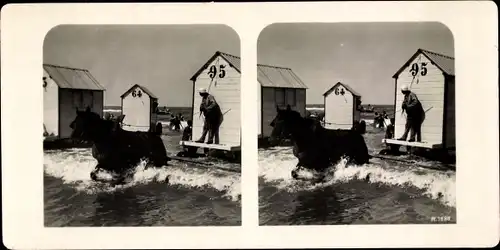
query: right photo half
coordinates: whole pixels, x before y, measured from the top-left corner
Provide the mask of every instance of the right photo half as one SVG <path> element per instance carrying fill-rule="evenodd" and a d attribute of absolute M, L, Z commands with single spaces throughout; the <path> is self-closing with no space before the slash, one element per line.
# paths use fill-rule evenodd
<path fill-rule="evenodd" d="M 267 26 L 259 35 L 257 66 L 259 129 L 259 225 L 413 224 L 456 223 L 455 160 L 455 70 L 453 33 L 444 25 L 436 22 L 392 22 L 388 23 L 278 23 Z"/>

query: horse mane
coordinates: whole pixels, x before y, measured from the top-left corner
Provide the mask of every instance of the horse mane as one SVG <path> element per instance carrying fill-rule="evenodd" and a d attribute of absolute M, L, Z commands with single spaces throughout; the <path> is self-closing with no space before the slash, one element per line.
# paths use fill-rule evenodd
<path fill-rule="evenodd" d="M 84 115 L 84 118 L 90 121 L 95 125 L 96 125 L 97 129 L 93 131 L 96 136 L 100 139 L 104 139 L 105 138 L 113 132 L 122 131 L 122 129 L 119 125 L 121 117 L 119 117 L 118 121 L 112 120 L 103 119 L 100 115 L 94 112 L 90 111 L 84 111 L 79 113 L 80 115 Z M 95 133 L 96 131 L 97 133 L 96 135 Z"/>
<path fill-rule="evenodd" d="M 317 133 L 322 133 L 324 130 L 319 121 L 308 117 L 304 117 L 297 111 L 289 109 L 290 110 L 282 110 L 288 118 L 290 122 L 296 126 L 297 130 L 295 130 L 295 139 L 297 143 L 306 142 L 311 136 L 318 135 Z M 293 137 L 293 131 L 292 134 Z"/>
<path fill-rule="evenodd" d="M 301 124 L 305 125 L 307 127 L 312 128 L 312 130 L 315 130 L 323 128 L 318 120 L 308 117 L 303 117 L 298 111 L 292 110 L 288 110 L 289 114 L 292 114 L 292 116 L 295 120 Z"/>

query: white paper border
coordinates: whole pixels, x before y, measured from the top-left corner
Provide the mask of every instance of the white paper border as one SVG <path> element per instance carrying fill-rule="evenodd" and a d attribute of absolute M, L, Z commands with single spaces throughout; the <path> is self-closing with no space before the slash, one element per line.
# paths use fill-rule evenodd
<path fill-rule="evenodd" d="M 494 2 L 478 1 L 442 2 L 365 2 L 190 4 L 40 4 L 6 5 L 1 11 L 2 149 L 2 171 L 3 241 L 8 248 L 64 249 L 83 248 L 89 249 L 98 248 L 171 248 L 322 247 L 492 246 L 498 244 L 499 234 L 498 102 L 498 14 Z M 257 99 L 256 76 L 256 60 L 257 38 L 261 30 L 268 25 L 277 22 L 397 22 L 402 21 L 437 21 L 446 25 L 453 33 L 456 63 L 457 152 L 457 225 L 385 225 L 303 226 L 258 227 L 257 127 L 253 125 L 257 115 L 254 104 Z M 43 154 L 41 150 L 42 92 L 39 83 L 42 60 L 42 45 L 45 35 L 51 28 L 60 24 L 225 24 L 236 30 L 240 36 L 242 64 L 242 184 L 242 227 L 191 227 L 43 228 Z"/>

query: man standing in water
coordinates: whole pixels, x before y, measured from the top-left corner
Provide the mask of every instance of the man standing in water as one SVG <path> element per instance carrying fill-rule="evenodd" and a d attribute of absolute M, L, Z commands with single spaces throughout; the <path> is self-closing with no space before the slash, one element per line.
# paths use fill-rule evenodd
<path fill-rule="evenodd" d="M 405 127 L 405 131 L 401 138 L 397 139 L 405 141 L 411 128 L 411 133 L 410 137 L 409 142 L 415 142 L 415 135 L 417 136 L 416 141 L 419 142 L 421 141 L 421 126 L 425 118 L 425 112 L 422 106 L 415 93 L 411 92 L 408 86 L 404 85 L 401 89 L 402 93 L 404 94 L 404 98 L 402 106 L 402 112 L 406 111 L 407 120 Z"/>
<path fill-rule="evenodd" d="M 198 91 L 202 99 L 200 106 L 200 114 L 204 114 L 204 121 L 203 132 L 199 140 L 195 141 L 202 144 L 205 140 L 206 134 L 209 133 L 209 137 L 207 143 L 208 145 L 213 143 L 218 144 L 219 142 L 219 128 L 223 120 L 223 115 L 219 106 L 216 101 L 214 97 L 208 93 L 206 89 L 203 88 Z"/>

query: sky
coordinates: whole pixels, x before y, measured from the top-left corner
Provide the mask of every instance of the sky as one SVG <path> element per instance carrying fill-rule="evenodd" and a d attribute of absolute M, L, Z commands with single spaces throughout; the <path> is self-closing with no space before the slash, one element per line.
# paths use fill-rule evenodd
<path fill-rule="evenodd" d="M 104 100 L 104 106 L 117 106 L 121 104 L 120 96 L 135 84 L 143 85 L 154 93 L 159 99 L 159 106 L 180 107 L 189 107 L 192 103 L 192 83 L 190 79 L 218 50 L 240 57 L 240 42 L 238 34 L 228 26 L 221 25 L 67 25 L 54 27 L 45 38 L 43 52 L 43 63 L 86 69 L 106 88 Z"/>
<path fill-rule="evenodd" d="M 361 94 L 363 104 L 392 104 L 394 97 L 394 81 L 392 77 L 415 52 L 420 48 L 454 57 L 454 43 L 452 34 L 446 26 L 440 23 L 305 23 L 297 24 L 281 23 L 268 26 L 260 33 L 258 40 L 258 63 L 291 68 L 308 87 L 306 99 L 308 104 L 323 104 L 323 93 L 339 81 L 347 84 Z"/>

